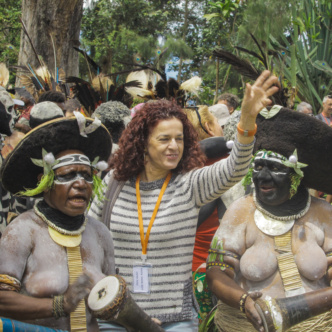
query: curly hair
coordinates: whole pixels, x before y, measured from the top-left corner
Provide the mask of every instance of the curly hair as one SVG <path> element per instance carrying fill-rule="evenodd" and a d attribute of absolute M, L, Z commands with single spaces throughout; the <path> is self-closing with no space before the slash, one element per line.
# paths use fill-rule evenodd
<path fill-rule="evenodd" d="M 144 168 L 144 152 L 148 144 L 150 134 L 155 126 L 162 120 L 166 120 L 176 118 L 182 122 L 184 139 L 184 148 L 183 155 L 180 162 L 172 172 L 177 173 L 184 173 L 204 165 L 205 158 L 199 147 L 197 134 L 186 115 L 178 105 L 174 102 L 163 100 L 147 103 L 139 110 L 123 132 L 119 142 L 119 148 L 114 154 L 111 159 L 110 164 L 114 171 L 114 176 L 117 181 L 125 181 L 142 172 Z"/>

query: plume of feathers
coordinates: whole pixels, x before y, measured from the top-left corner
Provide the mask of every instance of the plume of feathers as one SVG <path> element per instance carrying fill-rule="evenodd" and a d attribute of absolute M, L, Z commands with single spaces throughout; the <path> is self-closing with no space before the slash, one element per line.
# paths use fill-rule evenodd
<path fill-rule="evenodd" d="M 5 63 L 0 63 L 0 86 L 4 87 L 4 89 L 7 85 L 9 81 L 9 71 Z"/>
<path fill-rule="evenodd" d="M 196 76 L 195 76 L 183 82 L 180 86 L 180 90 L 184 90 L 187 93 L 192 93 L 196 95 L 197 95 L 200 87 L 202 83 L 202 79 L 200 77 Z"/>
<path fill-rule="evenodd" d="M 79 48 L 74 46 L 73 48 L 78 52 L 83 55 L 87 62 L 89 64 L 94 68 L 97 73 L 99 73 L 100 67 L 87 53 Z"/>
<path fill-rule="evenodd" d="M 236 70 L 242 75 L 247 77 L 253 80 L 256 80 L 260 74 L 260 72 L 255 68 L 253 66 L 248 60 L 239 58 L 239 57 L 227 51 L 219 49 L 217 49 L 213 51 L 213 55 L 217 57 L 228 64 L 232 65 L 234 68 Z"/>
<path fill-rule="evenodd" d="M 193 93 L 197 95 L 199 88 L 202 82 L 201 77 L 195 76 L 181 84 L 173 78 L 169 78 L 167 82 L 163 80 L 159 80 L 156 85 L 156 98 L 163 99 L 163 98 L 172 100 L 176 100 L 180 106 L 184 107 L 189 94 Z"/>
<path fill-rule="evenodd" d="M 87 114 L 91 115 L 100 104 L 110 101 L 119 101 L 130 107 L 132 100 L 131 96 L 127 93 L 126 89 L 130 87 L 131 88 L 140 88 L 141 84 L 140 82 L 133 80 L 125 83 L 117 87 L 113 82 L 108 76 L 103 74 L 99 74 L 99 75 L 95 77 L 93 84 L 86 81 L 77 77 L 66 77 L 65 82 L 73 84 L 72 89 L 75 96 L 80 102 L 84 108 Z"/>
<path fill-rule="evenodd" d="M 92 82 L 92 86 L 94 89 L 94 90 L 98 92 L 101 97 L 101 100 L 106 101 L 108 101 L 109 100 L 108 95 L 110 89 L 114 84 L 112 80 L 108 77 L 102 73 L 93 78 Z"/>
<path fill-rule="evenodd" d="M 41 94 L 44 92 L 52 90 L 61 92 L 65 94 L 65 96 L 69 96 L 69 87 L 64 83 L 65 77 L 65 72 L 61 69 L 59 69 L 57 75 L 56 73 L 56 78 L 42 61 L 42 66 L 36 69 L 29 65 L 25 66 L 18 66 L 12 67 L 18 70 L 17 76 L 20 78 L 20 84 L 32 95 L 36 102 L 37 102 Z"/>
<path fill-rule="evenodd" d="M 147 69 L 145 70 L 133 71 L 128 75 L 126 79 L 126 83 L 133 81 L 139 82 L 141 87 L 133 86 L 128 86 L 125 91 L 130 94 L 133 98 L 138 97 L 146 99 L 153 99 L 155 95 L 155 88 L 156 82 L 160 79 L 160 75 L 151 70 Z"/>
<path fill-rule="evenodd" d="M 245 59 L 241 58 L 234 54 L 230 52 L 219 49 L 213 50 L 213 55 L 219 58 L 228 64 L 232 65 L 233 68 L 240 74 L 252 80 L 256 80 L 261 73 L 261 71 L 255 68 L 252 63 Z M 265 69 L 269 69 L 268 67 L 267 58 L 261 46 L 256 39 L 252 34 L 250 34 L 252 38 L 257 46 L 261 54 L 246 49 L 241 47 L 236 47 L 239 51 L 244 52 L 253 56 L 258 59 Z M 281 84 L 279 91 L 271 97 L 274 103 L 285 107 L 289 107 L 289 99 L 291 98 L 291 94 L 289 93 L 287 88 L 283 88 Z"/>

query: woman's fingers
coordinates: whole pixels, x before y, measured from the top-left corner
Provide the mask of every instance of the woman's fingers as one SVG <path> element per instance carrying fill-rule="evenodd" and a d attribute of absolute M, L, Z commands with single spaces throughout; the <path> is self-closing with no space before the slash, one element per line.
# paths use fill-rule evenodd
<path fill-rule="evenodd" d="M 264 70 L 259 77 L 258 77 L 253 85 L 259 87 L 263 86 L 263 85 L 266 81 L 266 80 L 270 78 L 270 71 L 266 70 Z"/>
<path fill-rule="evenodd" d="M 279 89 L 277 86 L 274 86 L 270 87 L 270 88 L 266 90 L 266 94 L 267 96 L 271 96 L 275 94 Z"/>

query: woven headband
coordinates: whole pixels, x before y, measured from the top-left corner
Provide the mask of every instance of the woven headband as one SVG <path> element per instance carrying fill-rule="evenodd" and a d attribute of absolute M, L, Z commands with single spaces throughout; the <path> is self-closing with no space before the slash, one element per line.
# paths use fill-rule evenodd
<path fill-rule="evenodd" d="M 91 162 L 87 156 L 86 155 L 78 154 L 68 154 L 70 155 L 66 155 L 59 158 L 57 158 L 58 163 L 51 167 L 54 170 L 64 166 L 77 164 L 91 166 Z"/>
<path fill-rule="evenodd" d="M 283 164 L 283 161 L 285 161 L 288 159 L 282 155 L 271 151 L 267 151 L 261 150 L 262 151 L 258 151 L 254 158 L 255 161 L 263 159 L 263 160 L 267 160 L 280 163 Z"/>

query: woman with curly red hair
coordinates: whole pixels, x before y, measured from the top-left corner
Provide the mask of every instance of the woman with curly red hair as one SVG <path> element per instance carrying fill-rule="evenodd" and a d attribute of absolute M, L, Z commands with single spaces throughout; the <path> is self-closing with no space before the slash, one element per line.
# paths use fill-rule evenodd
<path fill-rule="evenodd" d="M 183 145 L 183 152 L 179 161 L 175 160 L 176 167 L 173 170 L 174 173 L 185 173 L 195 168 L 204 166 L 204 156 L 201 152 L 199 146 L 196 132 L 185 114 L 177 104 L 164 100 L 151 102 L 146 103 L 143 109 L 136 114 L 123 133 L 119 142 L 120 149 L 115 153 L 111 161 L 111 168 L 114 168 L 114 174 L 116 179 L 120 181 L 125 181 L 129 179 L 133 176 L 137 176 L 145 167 L 145 160 L 147 155 L 146 150 L 151 131 L 155 128 L 158 123 L 163 120 L 169 120 L 173 118 L 177 119 L 182 123 L 183 131 L 177 141 L 181 141 Z"/>
<path fill-rule="evenodd" d="M 197 136 L 184 112 L 173 102 L 161 100 L 146 104 L 136 114 L 123 133 L 119 143 L 119 147 L 111 161 L 111 170 L 104 179 L 106 200 L 102 201 L 95 199 L 88 214 L 106 223 L 113 237 L 116 266 L 131 289 L 133 297 L 138 305 L 152 317 L 160 320 L 165 331 L 198 331 L 197 306 L 194 302 L 191 275 L 191 266 L 198 213 L 201 206 L 215 199 L 237 182 L 246 174 L 252 153 L 255 130 L 255 119 L 260 110 L 270 102 L 268 97 L 278 90 L 272 86 L 278 79 L 266 71 L 257 80 L 252 87 L 248 83 L 242 107 L 242 113 L 238 128 L 239 133 L 229 158 L 216 163 L 211 166 L 200 168 L 203 164 L 204 159 L 198 147 Z M 99 322 L 101 331 L 126 331 L 113 324 Z"/>

